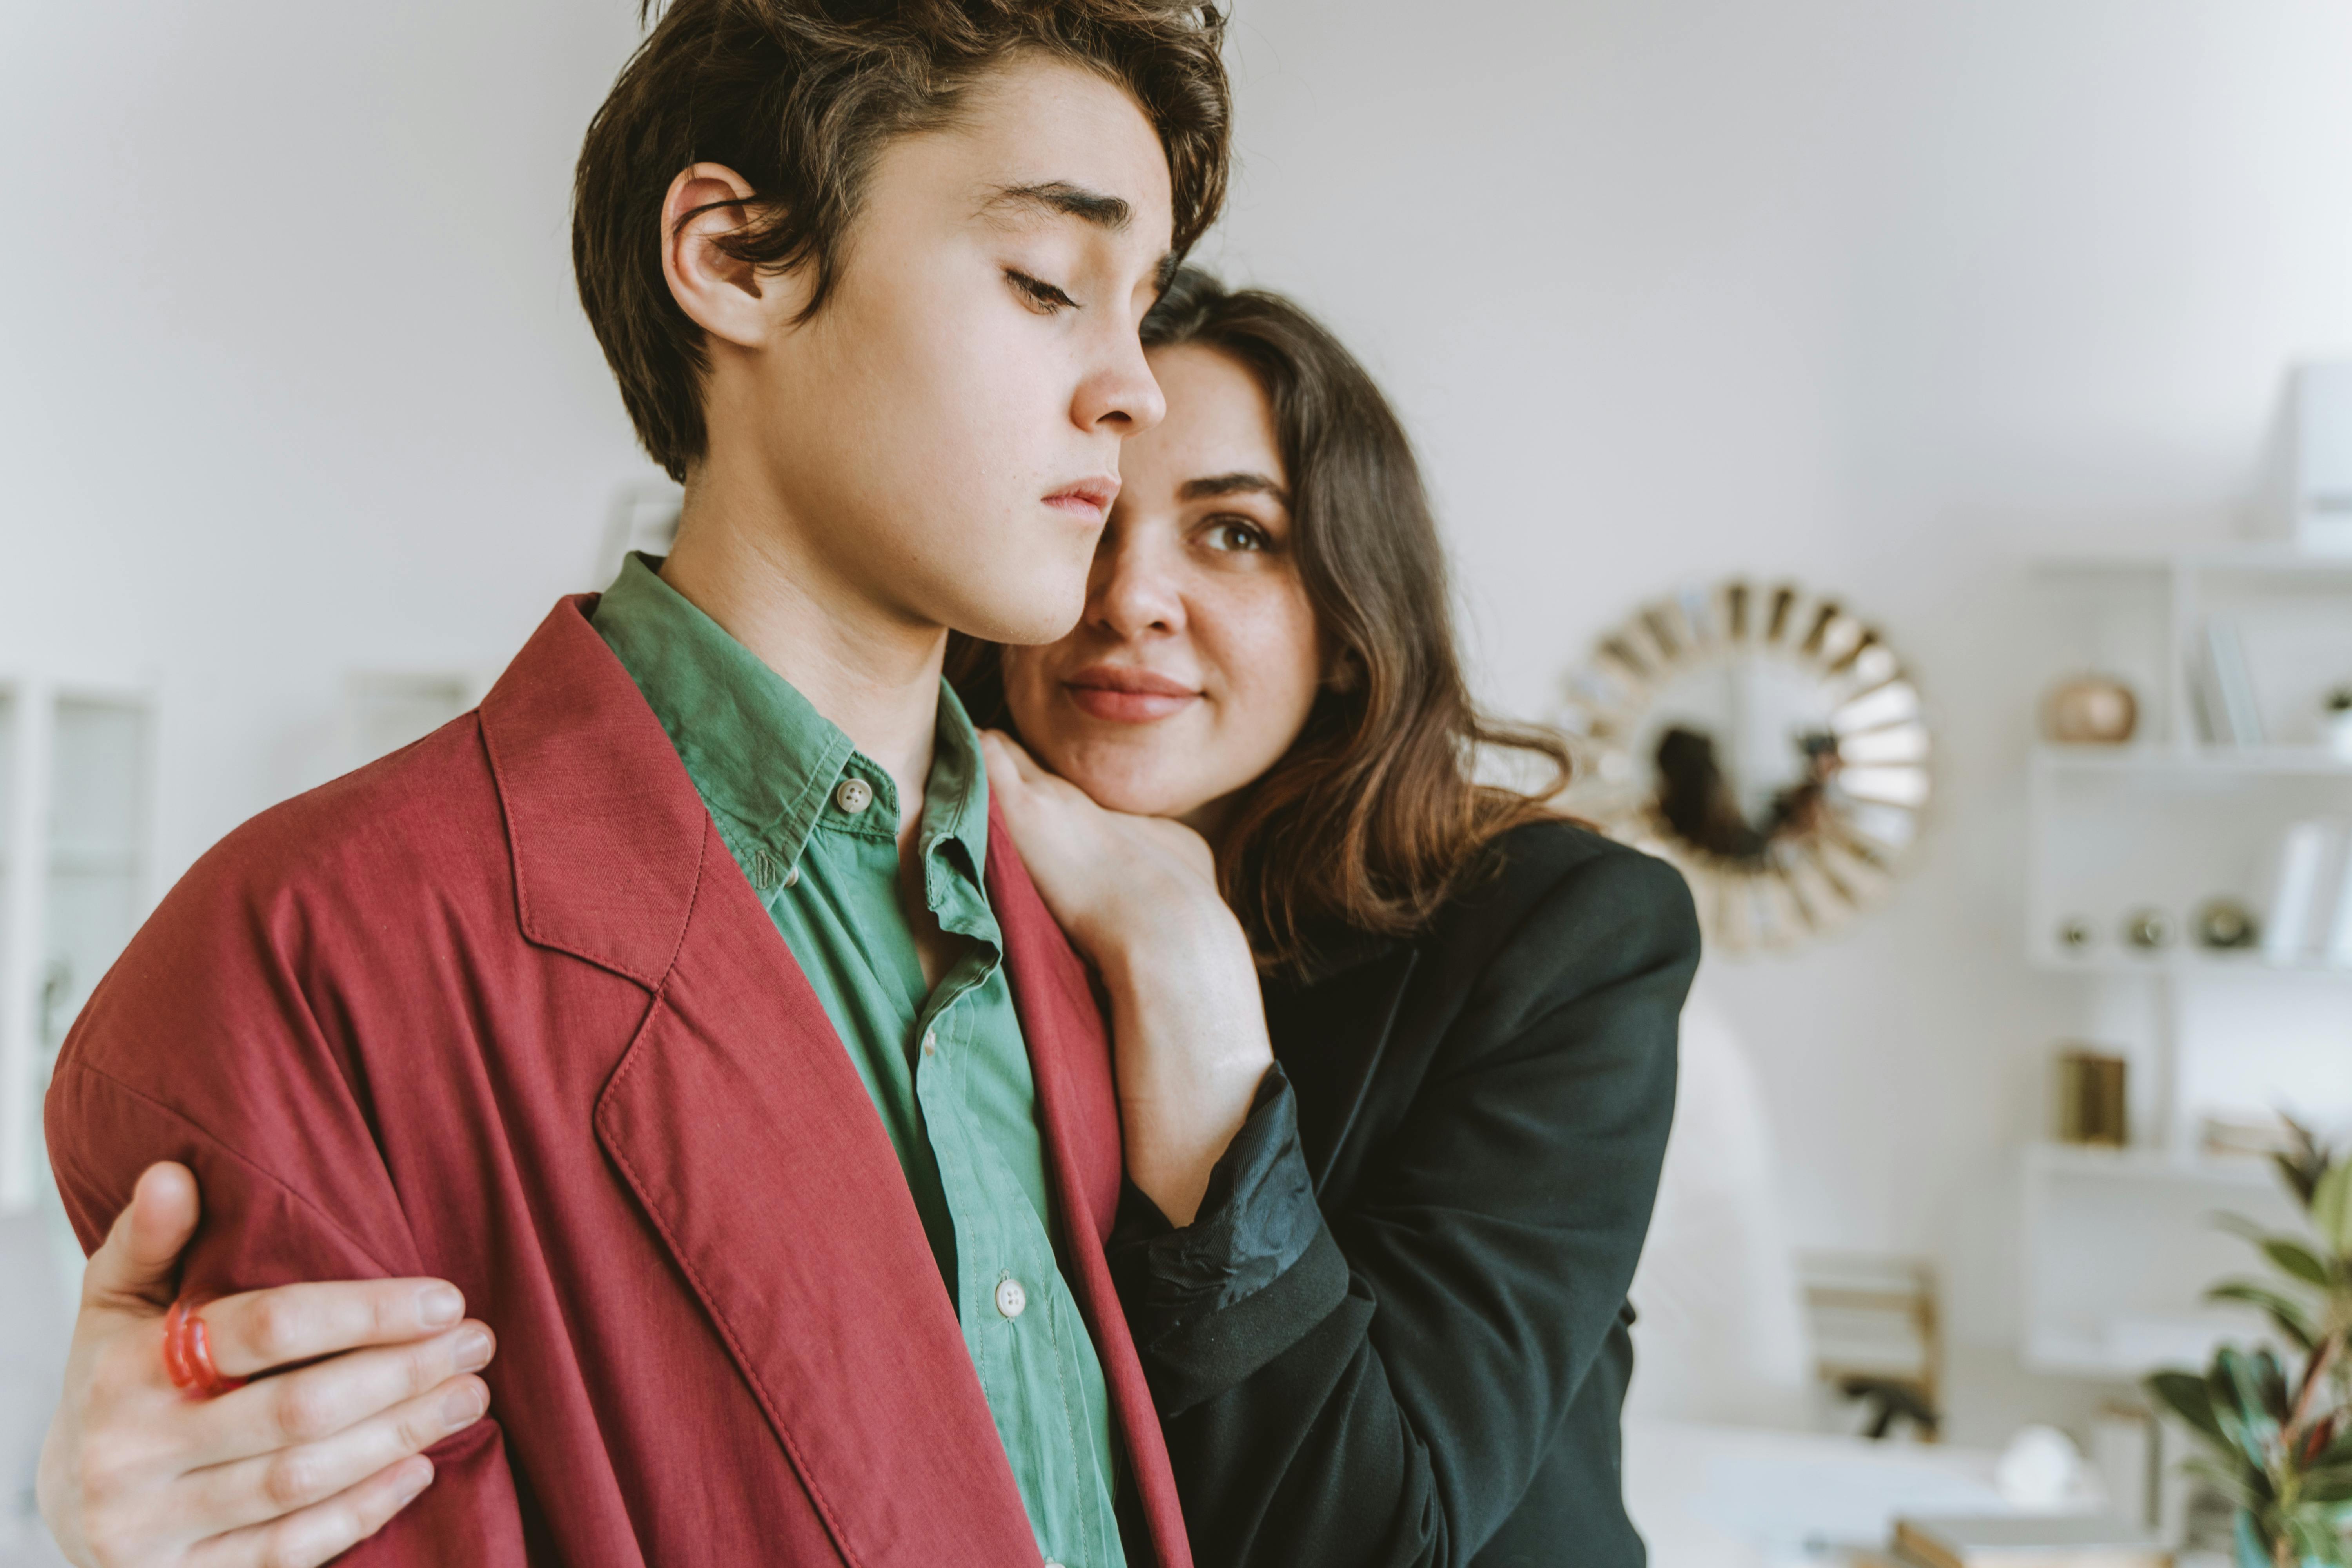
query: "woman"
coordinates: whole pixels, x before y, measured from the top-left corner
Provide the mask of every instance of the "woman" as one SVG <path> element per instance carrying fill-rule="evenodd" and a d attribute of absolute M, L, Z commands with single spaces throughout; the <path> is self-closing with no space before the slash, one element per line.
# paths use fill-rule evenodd
<path fill-rule="evenodd" d="M 991 785 L 1040 891 L 1101 978 L 1112 1018 L 1130 1183 L 1113 1250 L 1122 1295 L 1162 1414 L 1198 1562 L 1213 1565 L 1640 1563 L 1620 1495 L 1617 1417 L 1632 1361 L 1624 1295 L 1646 1226 L 1673 1104 L 1675 1021 L 1698 952 L 1689 897 L 1673 870 L 1560 819 L 1538 799 L 1475 783 L 1475 752 L 1497 745 L 1562 762 L 1553 742 L 1483 721 L 1470 706 L 1452 641 L 1442 552 L 1406 439 L 1376 388 L 1341 347 L 1294 305 L 1183 273 L 1144 329 L 1169 416 L 1130 441 L 1080 625 L 1049 647 L 957 647 L 951 672 L 977 720 L 1004 726 L 988 743 Z M 315 1331 L 305 1355 L 367 1344 L 312 1415 L 357 1488 L 304 1539 L 348 1542 L 395 1508 L 404 1459 L 446 1430 L 416 1414 L 465 1384 L 451 1330 L 429 1333 L 396 1314 L 389 1324 Z M 142 1431 L 150 1484 L 115 1486 L 79 1515 L 132 1550 L 265 1517 L 269 1442 L 253 1437 L 237 1466 L 187 1473 L 197 1444 Z M 48 1463 L 67 1469 L 131 1436 L 93 1395 L 110 1355 L 146 1377 L 155 1347 L 129 1333 L 82 1357 Z"/>

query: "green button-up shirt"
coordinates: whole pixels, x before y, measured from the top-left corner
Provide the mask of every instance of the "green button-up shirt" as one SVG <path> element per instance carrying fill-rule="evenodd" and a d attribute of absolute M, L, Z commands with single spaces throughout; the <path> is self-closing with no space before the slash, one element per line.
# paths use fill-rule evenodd
<path fill-rule="evenodd" d="M 953 692 L 942 683 L 936 742 L 917 843 L 927 907 L 961 948 L 936 986 L 928 986 L 898 889 L 898 805 L 893 780 L 790 685 L 656 575 L 658 562 L 632 555 L 593 619 L 659 719 L 728 846 L 817 994 L 871 1096 L 906 1176 L 1045 1558 L 1075 1568 L 1124 1568 L 1113 1505 L 1113 1464 L 1107 1392 L 1095 1349 L 1055 1258 L 1051 1205 L 1029 1058 L 1003 966 L 1003 937 L 984 891 L 988 787 L 974 729 Z"/>

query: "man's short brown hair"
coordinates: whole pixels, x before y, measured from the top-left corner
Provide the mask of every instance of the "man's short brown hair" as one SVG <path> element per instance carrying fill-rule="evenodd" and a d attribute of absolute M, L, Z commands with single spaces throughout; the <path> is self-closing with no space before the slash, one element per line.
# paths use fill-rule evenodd
<path fill-rule="evenodd" d="M 1220 56 L 1224 20 L 1214 5 L 1173 0 L 674 0 L 630 60 L 589 128 L 574 181 L 573 253 L 580 295 L 647 453 L 681 482 L 707 444 L 700 381 L 709 364 L 701 331 L 671 296 L 662 270 L 659 222 L 669 184 L 688 165 L 708 160 L 733 168 L 757 193 L 750 221 L 726 241 L 729 254 L 768 271 L 812 268 L 811 314 L 823 303 L 837 277 L 844 242 L 877 153 L 894 138 L 949 123 L 977 75 L 1017 52 L 1033 49 L 1095 71 L 1133 95 L 1165 146 L 1172 183 L 1174 249 L 1179 258 L 1215 219 L 1225 190 L 1230 98 Z"/>

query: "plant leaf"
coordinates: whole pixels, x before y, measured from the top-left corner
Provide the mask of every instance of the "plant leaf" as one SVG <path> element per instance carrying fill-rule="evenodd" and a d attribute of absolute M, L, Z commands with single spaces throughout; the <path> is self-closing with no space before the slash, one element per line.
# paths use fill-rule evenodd
<path fill-rule="evenodd" d="M 2252 1510 L 2263 1507 L 2268 1500 L 2253 1489 L 2247 1479 L 2250 1474 L 2242 1465 L 2233 1468 L 2202 1457 L 2188 1460 L 2182 1468 L 2186 1472 L 2201 1478 L 2231 1501 L 2234 1506 Z"/>
<path fill-rule="evenodd" d="M 2265 1345 L 2257 1349 L 2245 1361 L 2253 1376 L 2254 1386 L 2265 1413 L 2283 1426 L 2292 1416 L 2293 1405 L 2283 1365 L 2274 1352 Z"/>
<path fill-rule="evenodd" d="M 2352 1250 L 2352 1159 L 2331 1163 L 2318 1179 L 2311 1203 L 2312 1222 L 2326 1249 L 2339 1257 Z"/>
<path fill-rule="evenodd" d="M 2207 1379 L 2216 1417 L 2249 1462 L 2256 1470 L 2266 1470 L 2272 1447 L 2277 1436 L 2277 1425 L 2268 1413 L 2259 1375 L 2242 1352 L 2226 1345 L 2218 1352 Z"/>
<path fill-rule="evenodd" d="M 2313 1469 L 2305 1476 L 2298 1495 L 2300 1500 L 2312 1502 L 2334 1504 L 2352 1500 L 2352 1468 Z"/>
<path fill-rule="evenodd" d="M 2205 1298 L 2210 1301 L 2237 1301 L 2262 1309 L 2280 1330 L 2300 1350 L 2307 1353 L 2314 1349 L 2317 1334 L 2309 1321 L 2304 1305 L 2275 1290 L 2254 1281 L 2233 1279 L 2221 1282 L 2209 1289 Z"/>
<path fill-rule="evenodd" d="M 2294 1239 L 2282 1237 L 2266 1237 L 2260 1243 L 2263 1252 L 2275 1265 L 2287 1273 L 2310 1284 L 2325 1289 L 2331 1284 L 2330 1273 L 2326 1264 L 2307 1247 Z M 2352 1173 L 2352 1163 L 2339 1168 Z"/>
<path fill-rule="evenodd" d="M 2232 1457 L 2236 1457 L 2235 1444 L 2223 1429 L 2214 1413 L 2212 1398 L 2205 1380 L 2196 1374 L 2179 1371 L 2161 1371 L 2147 1378 L 2144 1384 L 2153 1398 L 2172 1410 L 2193 1428 Z"/>
<path fill-rule="evenodd" d="M 2306 1209 L 2310 1206 L 2318 1179 L 2325 1172 L 2327 1162 L 2310 1129 L 2283 1113 L 2280 1119 L 2289 1136 L 2291 1147 L 2273 1157 L 2289 1188 Z"/>
<path fill-rule="evenodd" d="M 2242 1507 L 2234 1518 L 2232 1539 L 2236 1568 L 2273 1568 L 2273 1560 L 2251 1511 Z"/>

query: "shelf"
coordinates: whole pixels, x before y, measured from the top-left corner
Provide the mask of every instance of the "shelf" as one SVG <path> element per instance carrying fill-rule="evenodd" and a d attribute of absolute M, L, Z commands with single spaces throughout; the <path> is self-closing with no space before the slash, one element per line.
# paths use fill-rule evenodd
<path fill-rule="evenodd" d="M 2045 558 L 2035 562 L 2035 571 L 2046 575 L 2116 574 L 2221 574 L 2352 577 L 2352 552 L 2338 554 L 2303 551 L 2285 542 L 2262 542 L 2210 550 L 2162 553 L 2135 552 L 2091 552 Z"/>
<path fill-rule="evenodd" d="M 2028 955 L 2033 969 L 2047 973 L 2210 975 L 2256 975 L 2305 976 L 2352 980 L 2352 967 L 2310 963 L 2289 964 L 2272 963 L 2257 949 L 2223 952 L 2177 949 L 2145 954 L 2111 949 L 2078 955 L 2036 951 Z"/>
<path fill-rule="evenodd" d="M 2035 765 L 2053 772 L 2081 774 L 2175 775 L 2342 776 L 2352 780 L 2352 760 L 2322 747 L 2273 747 L 2234 749 L 2203 746 L 2193 750 L 2156 746 L 2039 745 L 2032 750 Z"/>
<path fill-rule="evenodd" d="M 2046 1175 L 2124 1182 L 2186 1184 L 2231 1189 L 2252 1187 L 2273 1189 L 2278 1185 L 2277 1173 L 2268 1159 L 2257 1156 L 2182 1158 L 2154 1148 L 2117 1148 L 2044 1142 L 2027 1146 L 2025 1156 L 2028 1172 Z"/>

